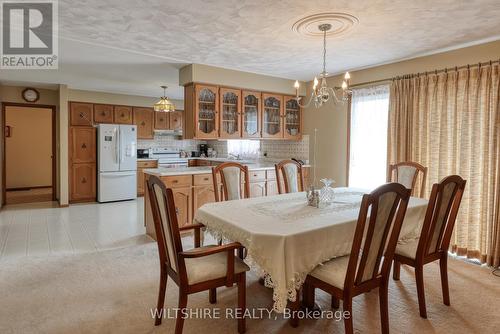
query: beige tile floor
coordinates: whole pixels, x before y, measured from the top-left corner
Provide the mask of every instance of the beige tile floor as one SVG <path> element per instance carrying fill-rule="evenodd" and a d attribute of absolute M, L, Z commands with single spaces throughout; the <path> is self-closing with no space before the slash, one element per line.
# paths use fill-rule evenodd
<path fill-rule="evenodd" d="M 32 256 L 42 256 L 54 254 L 65 254 L 91 252 L 152 242 L 145 234 L 143 223 L 143 198 L 136 199 L 138 200 L 102 204 L 96 203 L 72 205 L 66 208 L 60 208 L 53 202 L 7 205 L 0 212 L 0 260 L 13 257 Z"/>

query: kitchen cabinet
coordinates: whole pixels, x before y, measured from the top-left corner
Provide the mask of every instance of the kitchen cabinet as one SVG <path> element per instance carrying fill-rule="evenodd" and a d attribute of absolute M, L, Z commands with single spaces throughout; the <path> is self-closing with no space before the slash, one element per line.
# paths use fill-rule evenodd
<path fill-rule="evenodd" d="M 203 139 L 218 139 L 218 134 L 219 117 L 218 110 L 218 86 L 196 85 L 195 88 L 195 114 L 196 134 L 196 138 Z"/>
<path fill-rule="evenodd" d="M 284 96 L 284 132 L 283 134 L 285 139 L 300 139 L 302 135 L 302 117 L 301 109 L 295 97 L 291 96 Z"/>
<path fill-rule="evenodd" d="M 181 188 L 172 188 L 173 195 L 174 199 L 176 213 L 179 225 L 181 227 L 191 223 L 192 221 L 192 216 L 191 214 L 192 206 L 191 187 L 183 187 Z"/>
<path fill-rule="evenodd" d="M 96 161 L 96 129 L 92 127 L 70 127 L 70 159 L 71 163 L 90 163 Z"/>
<path fill-rule="evenodd" d="M 266 183 L 265 181 L 263 182 L 250 182 L 249 186 L 250 192 L 250 197 L 262 197 L 266 196 Z"/>
<path fill-rule="evenodd" d="M 134 107 L 133 110 L 134 124 L 138 125 L 137 126 L 137 139 L 153 139 L 154 137 L 153 133 L 154 123 L 154 111 L 150 108 Z"/>
<path fill-rule="evenodd" d="M 183 112 L 181 111 L 176 111 L 169 113 L 169 128 L 170 130 L 181 131 L 183 130 Z"/>
<path fill-rule="evenodd" d="M 70 102 L 69 106 L 70 112 L 70 126 L 92 126 L 93 122 L 93 105 L 94 104 L 90 103 Z"/>
<path fill-rule="evenodd" d="M 169 129 L 169 113 L 165 112 L 155 111 L 155 115 L 154 128 L 158 130 L 165 130 Z"/>
<path fill-rule="evenodd" d="M 262 94 L 262 137 L 265 138 L 277 138 L 275 139 L 283 138 L 283 99 L 281 95 L 271 94 Z"/>
<path fill-rule="evenodd" d="M 117 124 L 129 124 L 129 125 L 133 124 L 133 108 L 130 106 L 114 106 L 114 122 Z"/>
<path fill-rule="evenodd" d="M 96 167 L 95 163 L 81 163 L 77 164 L 73 164 L 71 168 L 70 198 L 72 202 L 79 201 L 94 201 L 96 197 Z"/>
<path fill-rule="evenodd" d="M 261 135 L 260 131 L 261 113 L 261 95 L 259 92 L 243 91 L 242 94 L 242 138 L 259 138 Z"/>
<path fill-rule="evenodd" d="M 145 192 L 146 188 L 144 174 L 144 169 L 151 168 L 157 168 L 158 166 L 158 161 L 156 160 L 145 160 L 143 161 L 137 161 L 137 196 L 143 196 Z"/>
<path fill-rule="evenodd" d="M 270 196 L 277 195 L 279 194 L 278 190 L 277 181 L 275 180 L 270 180 L 266 182 L 266 196 Z"/>
<path fill-rule="evenodd" d="M 112 105 L 98 104 L 94 104 L 94 122 L 97 123 L 103 123 L 112 124 L 114 120 L 114 114 L 113 107 Z"/>
<path fill-rule="evenodd" d="M 220 112 L 220 121 L 219 130 L 220 128 L 219 138 L 230 139 L 241 138 L 241 100 L 241 91 L 236 89 L 220 88 L 219 94 L 220 96 L 220 104 L 219 108 Z"/>

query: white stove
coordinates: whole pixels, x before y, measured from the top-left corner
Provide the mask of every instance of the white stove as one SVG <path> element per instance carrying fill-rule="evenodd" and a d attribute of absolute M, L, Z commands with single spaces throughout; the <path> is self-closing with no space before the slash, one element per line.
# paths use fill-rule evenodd
<path fill-rule="evenodd" d="M 188 158 L 181 158 L 179 151 L 167 148 L 153 148 L 151 151 L 150 158 L 158 159 L 158 163 L 159 167 L 169 168 L 186 167 L 188 166 Z"/>

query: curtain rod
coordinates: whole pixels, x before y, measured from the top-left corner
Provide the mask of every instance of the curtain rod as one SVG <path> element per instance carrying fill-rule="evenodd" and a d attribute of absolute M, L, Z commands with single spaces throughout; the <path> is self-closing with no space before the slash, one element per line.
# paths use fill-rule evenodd
<path fill-rule="evenodd" d="M 422 75 L 445 73 L 449 71 L 457 71 L 463 69 L 468 69 L 474 67 L 478 67 L 491 65 L 496 64 L 500 64 L 500 59 L 497 60 L 484 62 L 470 65 L 470 64 L 465 65 L 461 66 L 457 66 L 450 68 L 446 68 L 438 70 L 421 72 L 417 72 L 416 74 L 410 74 L 400 75 L 395 77 L 382 79 L 371 81 L 350 85 L 350 87 L 356 87 L 373 84 L 391 81 L 397 79 L 412 77 Z"/>

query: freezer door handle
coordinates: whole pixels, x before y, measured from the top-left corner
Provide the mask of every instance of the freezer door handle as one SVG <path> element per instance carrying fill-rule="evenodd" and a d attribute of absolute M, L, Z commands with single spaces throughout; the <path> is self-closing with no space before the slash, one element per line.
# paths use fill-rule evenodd
<path fill-rule="evenodd" d="M 117 163 L 119 163 L 119 153 L 118 132 L 117 128 L 114 129 L 115 147 L 115 158 Z"/>
<path fill-rule="evenodd" d="M 104 173 L 100 174 L 104 177 L 113 178 L 115 178 L 127 176 L 132 176 L 136 175 L 136 174 L 135 170 L 134 172 L 126 173 L 109 173 L 111 174 Z"/>

